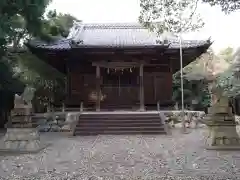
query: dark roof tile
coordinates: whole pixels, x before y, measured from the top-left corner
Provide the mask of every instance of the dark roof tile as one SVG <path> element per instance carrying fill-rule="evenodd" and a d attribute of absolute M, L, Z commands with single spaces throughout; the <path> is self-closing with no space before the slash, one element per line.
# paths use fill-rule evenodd
<path fill-rule="evenodd" d="M 179 49 L 179 42 L 177 37 L 170 34 L 161 36 L 157 36 L 157 34 L 151 32 L 146 28 L 137 23 L 118 23 L 96 24 L 90 24 L 76 23 L 71 29 L 69 35 L 67 39 L 62 39 L 50 44 L 37 44 L 36 47 L 50 49 L 54 50 L 71 49 L 72 42 L 78 46 L 76 47 L 136 47 L 161 46 L 163 41 L 167 38 L 169 44 L 169 48 L 174 49 Z M 194 48 L 211 44 L 207 41 L 199 41 L 193 40 L 195 41 L 189 40 L 191 41 L 182 40 L 182 48 Z"/>
<path fill-rule="evenodd" d="M 96 46 L 115 47 L 138 46 L 146 46 L 159 45 L 158 41 L 159 39 L 156 35 L 152 33 L 148 30 L 144 28 L 137 24 L 80 24 L 82 25 L 77 25 L 73 27 L 71 33 L 70 33 L 68 38 L 72 38 L 75 42 L 83 41 L 84 42 L 78 46 L 84 45 L 82 46 Z"/>

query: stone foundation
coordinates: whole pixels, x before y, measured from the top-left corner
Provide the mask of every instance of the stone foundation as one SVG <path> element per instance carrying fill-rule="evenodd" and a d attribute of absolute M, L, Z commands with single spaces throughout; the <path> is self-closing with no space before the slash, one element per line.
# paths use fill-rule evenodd
<path fill-rule="evenodd" d="M 236 131 L 236 126 L 217 126 L 213 127 L 210 127 L 209 130 L 209 134 L 207 140 L 207 145 L 210 147 L 219 146 L 223 147 L 224 146 L 230 146 L 234 147 L 239 146 L 239 150 L 240 148 L 240 139 Z"/>
<path fill-rule="evenodd" d="M 229 114 L 222 114 L 218 113 L 220 114 L 209 114 L 206 118 L 206 123 L 209 129 L 209 133 L 206 141 L 207 149 L 226 150 L 240 150 L 240 139 L 236 129 L 236 125 L 235 120 L 233 115 Z"/>
<path fill-rule="evenodd" d="M 48 145 L 40 143 L 40 136 L 38 131 L 34 128 L 8 128 L 6 133 L 2 140 L 1 141 L 0 151 L 11 152 L 29 153 L 30 152 L 38 152 L 46 147 Z"/>

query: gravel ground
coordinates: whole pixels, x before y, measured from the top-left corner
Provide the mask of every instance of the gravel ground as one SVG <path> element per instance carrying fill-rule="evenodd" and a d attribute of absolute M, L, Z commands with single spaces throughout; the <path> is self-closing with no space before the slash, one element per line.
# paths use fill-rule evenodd
<path fill-rule="evenodd" d="M 181 134 L 178 129 L 173 130 L 172 135 L 133 135 L 129 136 L 125 135 L 117 136 L 107 135 L 83 137 L 69 137 L 63 133 L 46 133 L 42 134 L 42 140 L 52 143 L 47 149 L 37 154 L 31 154 L 8 156 L 0 153 L 0 179 L 7 179 L 11 180 L 20 179 L 25 180 L 29 179 L 52 180 L 56 179 L 69 180 L 73 179 L 86 180 L 140 180 L 181 179 L 188 180 L 199 179 L 203 180 L 208 179 L 220 179 L 224 180 L 231 179 L 240 179 L 240 155 L 239 151 L 208 151 L 204 149 L 204 139 L 206 131 L 205 128 L 199 128 L 188 134 Z"/>

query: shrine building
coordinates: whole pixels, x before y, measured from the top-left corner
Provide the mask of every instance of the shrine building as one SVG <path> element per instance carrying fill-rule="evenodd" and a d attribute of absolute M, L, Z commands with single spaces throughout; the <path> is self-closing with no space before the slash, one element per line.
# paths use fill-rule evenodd
<path fill-rule="evenodd" d="M 142 110 L 155 109 L 158 101 L 161 106 L 166 108 L 173 104 L 172 99 L 172 75 L 180 69 L 180 45 L 177 37 L 173 37 L 163 38 L 136 23 L 98 24 L 93 24 L 75 23 L 66 39 L 61 39 L 51 43 L 47 43 L 32 41 L 27 44 L 31 52 L 61 72 L 65 73 L 67 78 L 66 91 L 67 96 L 65 101 L 66 107 L 78 107 L 82 104 L 86 110 L 103 111 L 115 109 Z M 190 41 L 182 40 L 183 63 L 183 67 L 193 61 L 208 49 L 211 44 L 209 40 L 202 41 L 192 40 Z"/>

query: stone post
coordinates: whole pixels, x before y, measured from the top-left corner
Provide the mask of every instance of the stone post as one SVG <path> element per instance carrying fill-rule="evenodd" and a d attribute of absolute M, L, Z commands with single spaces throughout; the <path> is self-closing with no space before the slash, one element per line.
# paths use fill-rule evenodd
<path fill-rule="evenodd" d="M 65 112 L 65 105 L 66 104 L 62 103 L 62 112 Z"/>
<path fill-rule="evenodd" d="M 80 112 L 83 112 L 84 107 L 83 106 L 83 102 L 81 100 L 80 105 Z"/>

